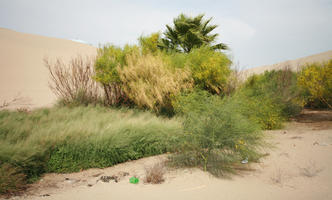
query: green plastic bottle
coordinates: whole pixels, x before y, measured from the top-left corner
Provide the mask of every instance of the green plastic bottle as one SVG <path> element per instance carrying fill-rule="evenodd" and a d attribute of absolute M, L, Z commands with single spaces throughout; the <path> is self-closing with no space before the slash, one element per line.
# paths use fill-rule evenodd
<path fill-rule="evenodd" d="M 138 184 L 139 183 L 139 179 L 133 176 L 133 178 L 132 176 L 129 180 L 130 183 L 134 184 Z"/>

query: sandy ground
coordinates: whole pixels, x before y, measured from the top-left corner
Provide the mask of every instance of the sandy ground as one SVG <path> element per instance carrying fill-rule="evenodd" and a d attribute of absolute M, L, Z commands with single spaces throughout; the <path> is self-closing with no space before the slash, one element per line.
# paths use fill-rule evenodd
<path fill-rule="evenodd" d="M 143 180 L 145 176 L 145 168 L 149 167 L 166 159 L 167 155 L 155 156 L 121 164 L 105 169 L 93 169 L 71 174 L 47 174 L 36 184 L 31 187 L 26 195 L 12 199 L 61 200 L 85 200 L 96 199 L 100 200 L 113 199 L 162 199 L 222 199 L 226 200 L 269 199 L 318 199 L 323 200 L 332 199 L 332 111 L 311 111 L 307 110 L 295 120 L 287 124 L 284 130 L 266 131 L 270 142 L 276 147 L 267 151 L 270 155 L 265 157 L 258 163 L 248 164 L 248 168 L 252 168 L 252 171 L 244 171 L 230 179 L 218 179 L 198 169 L 187 169 L 167 170 L 164 183 L 157 185 L 145 184 Z M 100 181 L 100 176 L 112 176 L 116 175 L 121 178 L 118 183 L 111 181 L 107 183 Z M 137 175 L 141 181 L 136 185 L 129 183 L 129 177 Z M 129 175 L 123 176 L 126 171 Z"/>
<path fill-rule="evenodd" d="M 30 34 L 21 33 L 6 29 L 0 27 L 0 105 L 5 101 L 10 101 L 18 97 L 22 100 L 18 102 L 12 107 L 28 107 L 32 108 L 52 105 L 55 101 L 55 97 L 48 86 L 49 78 L 48 72 L 43 63 L 43 58 L 47 57 L 52 60 L 58 57 L 67 60 L 79 54 L 83 56 L 87 55 L 92 56 L 96 55 L 96 48 L 88 45 L 67 40 L 47 37 Z"/>

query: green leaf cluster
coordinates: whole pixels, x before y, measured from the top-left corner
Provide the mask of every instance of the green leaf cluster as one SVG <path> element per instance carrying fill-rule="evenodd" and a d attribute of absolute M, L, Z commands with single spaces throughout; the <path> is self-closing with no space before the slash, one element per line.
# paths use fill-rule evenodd
<path fill-rule="evenodd" d="M 201 47 L 202 46 L 208 46 L 214 50 L 224 50 L 228 49 L 227 45 L 222 43 L 214 44 L 217 38 L 218 34 L 214 34 L 210 33 L 218 26 L 209 24 L 212 18 L 205 20 L 203 19 L 204 15 L 202 14 L 195 17 L 190 17 L 182 14 L 173 20 L 174 27 L 166 25 L 167 30 L 165 31 L 164 36 L 161 40 L 159 47 L 160 48 L 167 51 L 172 51 L 189 53 L 192 49 Z"/>

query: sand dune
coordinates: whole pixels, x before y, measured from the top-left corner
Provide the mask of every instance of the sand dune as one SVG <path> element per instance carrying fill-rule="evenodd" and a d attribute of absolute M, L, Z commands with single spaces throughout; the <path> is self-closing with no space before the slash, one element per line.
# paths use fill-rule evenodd
<path fill-rule="evenodd" d="M 296 71 L 300 70 L 301 66 L 303 66 L 306 64 L 308 64 L 316 62 L 323 62 L 327 61 L 332 58 L 332 50 L 324 52 L 317 54 L 315 54 L 310 56 L 299 58 L 294 60 L 290 60 L 278 63 L 271 65 L 267 65 L 253 68 L 242 71 L 246 78 L 247 77 L 253 74 L 259 74 L 264 72 L 265 71 L 277 70 L 282 69 L 289 67 L 291 70 Z"/>
<path fill-rule="evenodd" d="M 6 29 L 0 27 L 0 104 L 4 101 L 9 101 L 18 96 L 24 100 L 20 104 L 32 104 L 28 106 L 33 108 L 52 105 L 55 101 L 56 98 L 48 87 L 49 76 L 48 72 L 43 63 L 43 59 L 45 56 L 51 59 L 58 57 L 68 60 L 72 57 L 79 54 L 84 55 L 96 55 L 96 48 L 88 45 L 68 40 L 53 38 L 30 34 L 21 33 Z M 12 106 L 14 107 L 27 106 L 18 104 Z"/>

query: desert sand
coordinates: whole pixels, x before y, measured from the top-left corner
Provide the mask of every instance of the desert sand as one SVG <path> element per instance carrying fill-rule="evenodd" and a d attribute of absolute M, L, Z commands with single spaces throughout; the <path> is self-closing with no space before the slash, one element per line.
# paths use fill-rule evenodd
<path fill-rule="evenodd" d="M 87 200 L 96 199 L 100 200 L 113 199 L 142 199 L 147 200 L 158 199 L 162 200 L 175 199 L 195 199 L 199 200 L 204 199 L 243 200 L 252 199 L 261 200 L 298 199 L 305 200 L 314 199 L 325 200 L 332 199 L 332 111 L 315 111 L 305 110 L 298 118 L 287 124 L 284 130 L 266 131 L 269 141 L 275 147 L 265 150 L 269 155 L 261 159 L 259 163 L 250 163 L 245 166 L 250 170 L 240 172 L 230 178 L 216 178 L 199 169 L 168 169 L 165 175 L 165 182 L 157 185 L 144 184 L 145 169 L 166 159 L 167 155 L 156 156 L 120 164 L 106 169 L 93 169 L 71 174 L 47 174 L 37 183 L 33 185 L 24 196 L 12 198 L 14 199 L 43 200 Z M 100 180 L 101 176 L 112 176 L 114 175 L 121 177 L 118 183 L 111 181 L 107 183 Z M 136 185 L 129 183 L 129 178 L 134 175 L 140 177 L 140 182 Z M 124 172 L 130 173 L 123 177 Z"/>
<path fill-rule="evenodd" d="M 48 86 L 49 78 L 48 72 L 43 63 L 43 58 L 47 57 L 52 60 L 59 57 L 65 60 L 68 60 L 74 56 L 78 55 L 87 56 L 96 56 L 96 48 L 88 45 L 63 39 L 53 38 L 30 34 L 21 33 L 6 29 L 0 27 L 0 104 L 6 101 L 10 101 L 14 98 L 18 97 L 22 100 L 11 106 L 14 107 L 26 107 L 33 108 L 46 106 L 50 106 L 55 102 L 56 98 Z"/>

